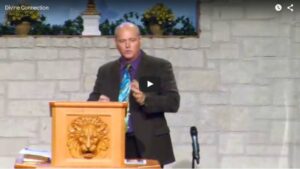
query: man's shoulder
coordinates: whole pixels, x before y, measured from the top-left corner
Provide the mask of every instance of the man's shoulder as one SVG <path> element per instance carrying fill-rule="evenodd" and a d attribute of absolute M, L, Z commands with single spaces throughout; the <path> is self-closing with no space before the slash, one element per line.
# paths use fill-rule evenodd
<path fill-rule="evenodd" d="M 168 60 L 161 58 L 149 55 L 144 55 L 145 62 L 150 63 L 148 64 L 160 65 L 171 64 Z"/>
<path fill-rule="evenodd" d="M 117 65 L 118 63 L 118 59 L 111 61 L 104 64 L 99 68 L 103 70 L 108 70 Z"/>

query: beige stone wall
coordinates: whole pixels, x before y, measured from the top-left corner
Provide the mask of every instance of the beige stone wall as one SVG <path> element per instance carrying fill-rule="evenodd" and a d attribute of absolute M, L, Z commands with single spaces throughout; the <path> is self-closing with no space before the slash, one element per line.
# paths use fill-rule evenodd
<path fill-rule="evenodd" d="M 300 143 L 299 83 L 300 73 L 300 10 L 292 13 L 287 10 L 278 13 L 273 10 L 272 3 L 249 4 L 240 1 L 220 2 L 203 1 L 200 6 L 201 11 L 200 20 L 201 34 L 199 38 L 178 38 L 174 37 L 166 38 L 143 38 L 143 47 L 147 53 L 170 60 L 174 67 L 175 73 L 181 96 L 181 106 L 178 114 L 167 114 L 177 161 L 166 167 L 190 167 L 192 150 L 189 129 L 193 124 L 198 128 L 201 151 L 201 164 L 198 168 L 215 167 L 266 167 L 270 168 L 281 167 L 299 167 Z M 0 37 L 0 167 L 11 167 L 18 151 L 23 147 L 28 146 L 43 148 L 49 148 L 51 143 L 51 128 L 49 114 L 48 101 L 63 100 L 79 101 L 86 100 L 94 82 L 98 67 L 106 62 L 117 58 L 118 53 L 114 46 L 113 39 L 105 37 L 27 37 L 23 38 L 11 37 Z"/>

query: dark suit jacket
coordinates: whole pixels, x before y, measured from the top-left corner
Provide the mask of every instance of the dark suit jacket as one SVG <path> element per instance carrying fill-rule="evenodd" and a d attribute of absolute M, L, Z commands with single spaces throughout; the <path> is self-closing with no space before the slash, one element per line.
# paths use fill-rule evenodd
<path fill-rule="evenodd" d="M 137 72 L 136 79 L 138 79 L 143 76 L 155 76 L 161 78 L 161 86 L 159 91 L 145 93 L 146 97 L 144 106 L 140 106 L 134 99 L 132 95 L 130 97 L 130 109 L 132 122 L 135 136 L 136 135 L 138 147 L 143 158 L 157 159 L 162 164 L 166 164 L 174 161 L 175 160 L 173 152 L 171 140 L 169 132 L 170 132 L 163 112 L 177 112 L 179 106 L 180 98 L 173 72 L 171 63 L 163 59 L 145 55 L 143 55 L 140 62 Z M 88 99 L 90 101 L 97 101 L 102 94 L 108 96 L 111 101 L 118 101 L 120 79 L 121 81 L 120 72 L 120 64 L 119 59 L 106 64 L 99 68 L 94 88 Z"/>

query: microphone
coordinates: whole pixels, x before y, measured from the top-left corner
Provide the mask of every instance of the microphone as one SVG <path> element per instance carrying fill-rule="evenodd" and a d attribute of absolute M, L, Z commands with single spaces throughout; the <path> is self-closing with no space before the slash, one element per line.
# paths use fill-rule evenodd
<path fill-rule="evenodd" d="M 198 136 L 197 128 L 194 126 L 193 125 L 190 129 L 190 132 L 192 140 L 193 154 L 193 159 L 195 159 L 198 165 L 199 163 L 200 156 L 199 153 L 199 149 L 200 151 L 199 147 L 198 138 L 197 134 Z"/>

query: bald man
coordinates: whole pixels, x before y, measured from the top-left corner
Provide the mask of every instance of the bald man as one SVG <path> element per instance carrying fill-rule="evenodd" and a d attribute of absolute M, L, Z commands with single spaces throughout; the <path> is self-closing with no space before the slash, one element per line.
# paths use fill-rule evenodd
<path fill-rule="evenodd" d="M 158 160 L 162 166 L 175 161 L 170 135 L 170 131 L 165 118 L 164 112 L 177 112 L 179 105 L 180 99 L 171 63 L 166 60 L 147 55 L 141 48 L 141 38 L 139 30 L 137 26 L 128 22 L 126 22 L 119 25 L 115 31 L 115 44 L 120 54 L 120 58 L 104 65 L 99 68 L 93 91 L 89 95 L 89 101 L 99 101 L 103 102 L 116 101 L 128 101 L 130 106 L 125 120 L 127 125 L 126 142 L 126 158 L 145 158 Z M 160 85 L 158 89 L 154 91 L 144 92 L 140 89 L 138 81 L 141 78 L 150 76 L 160 79 Z"/>

